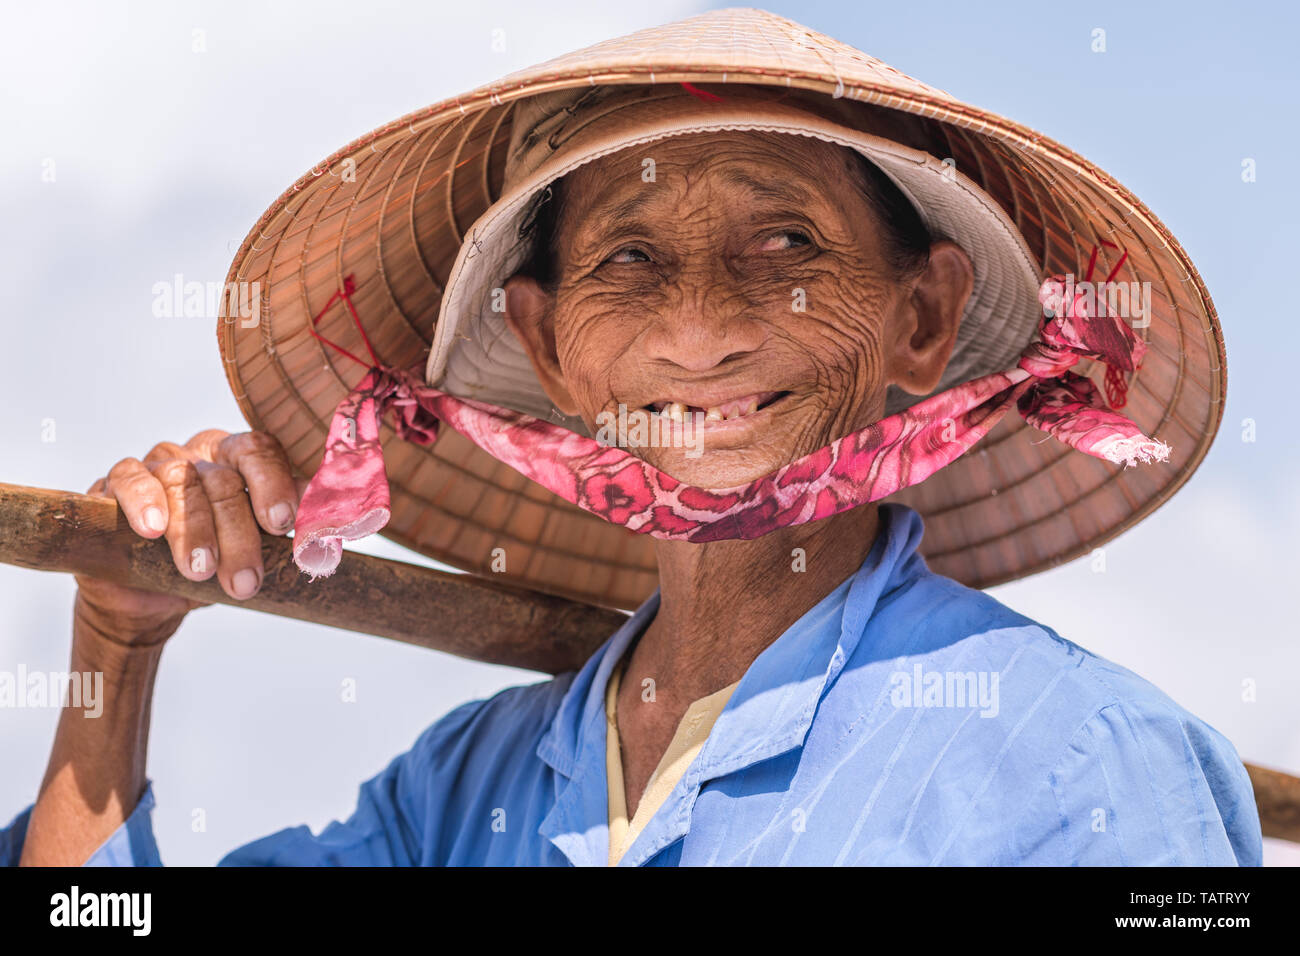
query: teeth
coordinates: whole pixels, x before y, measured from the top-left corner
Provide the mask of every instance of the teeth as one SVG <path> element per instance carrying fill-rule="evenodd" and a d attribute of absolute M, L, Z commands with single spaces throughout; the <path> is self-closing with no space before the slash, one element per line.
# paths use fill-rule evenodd
<path fill-rule="evenodd" d="M 721 406 L 711 406 L 702 411 L 684 403 L 676 401 L 664 403 L 657 413 L 663 418 L 682 423 L 688 415 L 693 416 L 703 413 L 705 421 L 713 422 L 731 420 L 757 413 L 760 396 L 755 396 L 742 401 L 736 400 Z"/>

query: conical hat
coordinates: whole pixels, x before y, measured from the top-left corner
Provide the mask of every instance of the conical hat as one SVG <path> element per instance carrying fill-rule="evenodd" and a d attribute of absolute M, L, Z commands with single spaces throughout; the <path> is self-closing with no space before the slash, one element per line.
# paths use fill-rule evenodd
<path fill-rule="evenodd" d="M 366 369 L 324 346 L 311 329 L 359 355 L 366 350 L 347 310 L 329 307 L 348 278 L 368 341 L 383 364 L 422 369 L 428 363 L 448 282 L 474 228 L 501 198 L 515 112 L 549 93 L 605 85 L 734 84 L 802 90 L 911 118 L 935 153 L 995 201 L 1040 275 L 1082 274 L 1091 261 L 1099 277 L 1122 265 L 1121 280 L 1140 283 L 1150 307 L 1134 327 L 1147 344 L 1145 361 L 1129 382 L 1125 416 L 1173 448 L 1169 463 L 1127 469 L 1072 450 L 1009 414 L 975 448 L 930 478 L 891 497 L 920 511 L 927 527 L 921 550 L 932 569 L 976 588 L 994 585 L 1061 564 L 1098 547 L 1152 512 L 1186 481 L 1205 455 L 1221 420 L 1227 374 L 1221 330 L 1205 285 L 1180 246 L 1153 214 L 1114 179 L 1068 149 L 1022 125 L 959 101 L 851 47 L 764 11 L 733 8 L 642 31 L 558 58 L 391 122 L 342 148 L 291 185 L 253 227 L 236 255 L 226 282 L 232 297 L 254 289 L 256 309 L 228 309 L 217 330 L 229 383 L 251 427 L 275 434 L 302 475 L 315 473 L 335 406 L 362 377 Z M 635 608 L 658 584 L 652 541 L 563 502 L 446 428 L 432 448 L 408 443 L 384 427 L 384 453 L 393 500 L 386 537 L 453 566 L 542 591 L 618 608 Z M 1103 368 L 1077 367 L 1100 382 Z"/>

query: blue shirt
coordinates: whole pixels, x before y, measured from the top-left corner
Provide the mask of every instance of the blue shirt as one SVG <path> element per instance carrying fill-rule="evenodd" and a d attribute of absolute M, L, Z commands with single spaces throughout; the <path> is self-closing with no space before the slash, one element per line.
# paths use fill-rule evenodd
<path fill-rule="evenodd" d="M 917 549 L 924 529 L 916 511 L 891 503 L 880 508 L 881 531 L 865 563 L 759 655 L 744 675 L 695 760 L 619 865 L 805 864 L 978 865 L 1260 865 L 1262 833 L 1248 777 L 1232 744 L 1149 683 L 1004 606 L 990 596 L 929 571 Z M 300 824 L 229 852 L 220 865 L 605 865 L 608 845 L 604 690 L 613 667 L 659 606 L 656 593 L 579 670 L 460 706 L 422 733 L 411 749 L 361 786 L 355 813 L 315 834 Z M 131 816 L 88 861 L 86 865 L 161 865 L 148 814 L 154 801 L 151 781 Z M 0 860 L 13 865 L 19 859 L 29 808 L 0 833 Z"/>

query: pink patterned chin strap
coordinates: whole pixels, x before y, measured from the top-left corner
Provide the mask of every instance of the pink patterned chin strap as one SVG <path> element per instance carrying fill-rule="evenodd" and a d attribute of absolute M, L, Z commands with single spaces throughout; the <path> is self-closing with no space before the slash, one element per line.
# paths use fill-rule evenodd
<path fill-rule="evenodd" d="M 343 543 L 381 530 L 390 518 L 390 499 L 378 429 L 386 411 L 395 410 L 393 426 L 399 437 L 426 446 L 434 442 L 442 421 L 485 451 L 569 502 L 629 530 L 661 538 L 696 542 L 754 538 L 774 530 L 831 516 L 921 482 L 971 448 L 1015 405 L 1026 422 L 1087 454 L 1120 464 L 1168 460 L 1169 446 L 1145 436 L 1133 422 L 1105 405 L 1092 381 L 1069 370 L 1083 357 L 1105 362 L 1111 406 L 1124 405 L 1124 376 L 1140 366 L 1146 347 L 1124 320 L 1092 306 L 1101 299 L 1077 292 L 1068 303 L 1065 277 L 1047 278 L 1038 294 L 1044 310 L 1039 339 L 1025 348 L 1016 367 L 961 384 L 838 440 L 743 486 L 709 490 L 684 484 L 620 448 L 610 446 L 526 414 L 451 395 L 424 384 L 420 372 L 373 364 L 364 378 L 336 408 L 322 462 L 302 497 L 295 526 L 294 558 L 300 569 L 314 577 L 331 574 L 340 561 Z M 361 327 L 350 297 L 354 289 L 350 276 L 321 313 L 341 297 Z"/>

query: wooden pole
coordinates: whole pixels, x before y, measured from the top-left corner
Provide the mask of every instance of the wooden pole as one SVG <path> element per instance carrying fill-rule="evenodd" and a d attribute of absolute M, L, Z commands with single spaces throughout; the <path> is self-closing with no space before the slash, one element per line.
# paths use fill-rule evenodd
<path fill-rule="evenodd" d="M 214 578 L 196 584 L 177 572 L 166 540 L 140 538 L 112 499 L 0 483 L 0 562 L 34 569 L 84 574 L 123 585 L 213 603 L 226 604 L 393 639 L 487 663 L 502 664 L 554 674 L 577 668 L 627 619 L 621 613 L 509 586 L 476 576 L 441 572 L 421 566 L 348 552 L 334 575 L 311 582 L 292 562 L 292 539 L 262 534 L 264 582 L 257 596 L 242 602 L 226 595 Z"/>
<path fill-rule="evenodd" d="M 1254 791 L 1264 836 L 1300 843 L 1300 778 L 1280 771 L 1245 763 Z"/>
<path fill-rule="evenodd" d="M 263 534 L 264 584 L 256 597 L 243 602 L 229 597 L 213 579 L 197 584 L 179 575 L 164 539 L 147 540 L 135 534 L 113 500 L 0 483 L 0 562 L 40 570 L 85 574 L 128 586 L 259 611 L 401 641 L 475 660 L 554 674 L 576 669 L 627 619 L 623 614 L 466 575 L 451 574 L 349 551 L 333 576 L 312 582 L 293 565 L 290 539 Z M 1246 763 L 1265 836 L 1300 843 L 1300 777 Z"/>

